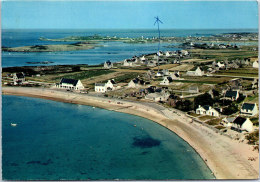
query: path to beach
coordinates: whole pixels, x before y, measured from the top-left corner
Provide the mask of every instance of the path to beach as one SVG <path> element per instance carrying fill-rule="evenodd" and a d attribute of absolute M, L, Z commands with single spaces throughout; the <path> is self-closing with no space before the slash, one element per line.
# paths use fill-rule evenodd
<path fill-rule="evenodd" d="M 240 143 L 227 137 L 215 132 L 213 130 L 195 122 L 191 122 L 191 119 L 181 112 L 177 110 L 167 108 L 155 103 L 150 103 L 107 98 L 103 97 L 91 96 L 87 94 L 81 94 L 77 93 L 40 88 L 9 87 L 3 87 L 2 90 L 3 94 L 10 95 L 17 95 L 34 97 L 78 104 L 89 105 L 115 111 L 137 115 L 154 121 L 174 132 L 191 145 L 200 155 L 215 175 L 217 179 L 258 179 L 259 163 L 259 154 L 257 151 L 253 151 L 253 147 L 244 143 Z M 247 159 L 251 157 L 256 158 L 256 161 L 251 161 Z"/>

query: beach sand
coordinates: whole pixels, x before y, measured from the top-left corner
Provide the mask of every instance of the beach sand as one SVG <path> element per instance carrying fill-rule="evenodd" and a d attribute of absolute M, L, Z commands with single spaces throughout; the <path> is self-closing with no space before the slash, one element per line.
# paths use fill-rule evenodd
<path fill-rule="evenodd" d="M 258 151 L 253 151 L 253 147 L 244 143 L 240 143 L 216 132 L 198 123 L 194 122 L 191 123 L 191 119 L 181 112 L 173 109 L 169 109 L 155 103 L 146 103 L 114 99 L 92 96 L 89 95 L 49 89 L 39 88 L 11 87 L 2 87 L 2 93 L 8 95 L 15 95 L 35 97 L 70 103 L 88 105 L 102 108 L 136 115 L 149 119 L 158 123 L 172 131 L 182 138 L 194 148 L 209 167 L 216 177 L 216 179 L 257 179 L 259 172 L 259 155 Z M 254 161 L 248 160 L 249 156 L 257 159 Z"/>

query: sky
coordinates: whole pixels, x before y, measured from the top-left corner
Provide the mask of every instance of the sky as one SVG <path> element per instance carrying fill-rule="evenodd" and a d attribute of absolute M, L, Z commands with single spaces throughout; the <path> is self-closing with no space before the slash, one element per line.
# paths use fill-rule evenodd
<path fill-rule="evenodd" d="M 159 26 L 163 29 L 223 29 L 258 28 L 258 6 L 256 1 L 23 1 L 2 1 L 1 16 L 1 25 L 3 29 L 150 29 L 154 28 L 154 17 L 158 15 L 163 23 Z"/>

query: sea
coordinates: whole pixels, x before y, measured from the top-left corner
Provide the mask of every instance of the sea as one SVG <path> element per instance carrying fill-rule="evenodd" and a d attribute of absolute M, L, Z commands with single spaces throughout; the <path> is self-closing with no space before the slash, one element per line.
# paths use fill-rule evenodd
<path fill-rule="evenodd" d="M 4 180 L 110 180 L 114 179 L 131 180 L 149 180 L 186 179 L 214 179 L 214 176 L 202 159 L 191 146 L 171 131 L 152 121 L 141 117 L 136 116 L 83 105 L 79 105 L 35 98 L 16 96 L 2 95 L 3 106 L 2 129 L 2 174 Z M 11 123 L 16 123 L 16 126 L 11 126 Z"/>
<path fill-rule="evenodd" d="M 158 48 L 158 43 L 136 44 L 129 44 L 121 42 L 101 42 L 102 47 L 97 47 L 93 49 L 76 51 L 52 52 L 37 52 L 33 53 L 13 52 L 2 52 L 2 67 L 29 66 L 37 66 L 42 64 L 28 64 L 28 62 L 41 62 L 45 61 L 54 62 L 48 65 L 84 64 L 93 65 L 102 64 L 106 61 L 116 62 L 136 56 L 157 52 Z M 2 29 L 2 46 L 8 47 L 12 47 L 36 45 L 57 44 L 70 44 L 75 42 L 40 41 L 40 37 L 53 39 L 74 36 L 91 36 L 96 34 L 102 36 L 108 36 L 127 37 L 131 38 L 142 37 L 147 38 L 158 37 L 158 33 L 156 29 L 123 30 L 119 29 L 97 30 L 93 29 L 81 30 L 62 30 L 42 29 L 38 30 L 24 29 L 23 30 L 17 29 Z M 210 36 L 224 33 L 255 32 L 259 31 L 256 29 L 208 29 L 210 30 L 204 29 L 200 30 L 196 29 L 192 30 L 170 29 L 165 30 L 161 29 L 161 37 L 168 37 L 175 36 L 179 37 L 200 36 Z M 166 51 L 171 51 L 178 50 L 178 44 L 170 43 L 162 43 L 159 50 Z M 168 45 L 176 47 L 171 48 L 167 48 Z"/>

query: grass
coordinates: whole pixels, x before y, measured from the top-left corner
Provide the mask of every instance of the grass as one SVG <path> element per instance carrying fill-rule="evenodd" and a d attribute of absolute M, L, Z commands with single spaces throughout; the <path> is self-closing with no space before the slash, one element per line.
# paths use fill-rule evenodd
<path fill-rule="evenodd" d="M 257 95 L 249 96 L 245 98 L 244 102 L 254 103 L 258 103 L 259 98 L 258 95 L 257 93 Z"/>
<path fill-rule="evenodd" d="M 89 71 L 84 71 L 71 74 L 66 74 L 62 76 L 55 77 L 54 79 L 59 80 L 62 78 L 76 79 L 81 80 L 93 77 L 102 75 L 107 74 L 114 72 L 115 71 L 109 70 L 87 70 Z"/>
<path fill-rule="evenodd" d="M 222 119 L 216 118 L 218 119 L 213 119 L 209 121 L 206 122 L 206 124 L 213 125 L 219 125 L 221 120 Z"/>
<path fill-rule="evenodd" d="M 214 119 L 216 117 L 205 115 L 198 118 L 202 121 L 205 121 L 210 119 Z"/>
<path fill-rule="evenodd" d="M 137 73 L 133 72 L 131 73 L 127 73 L 124 75 L 119 76 L 115 78 L 114 78 L 116 82 L 131 82 L 129 81 L 137 77 L 140 73 Z"/>
<path fill-rule="evenodd" d="M 258 142 L 259 140 L 259 130 L 255 131 L 254 132 L 249 134 L 249 135 L 246 136 L 247 141 L 248 139 L 248 144 L 254 144 Z"/>
<path fill-rule="evenodd" d="M 219 71 L 216 73 L 214 74 L 219 75 L 223 75 L 238 76 L 256 77 L 258 77 L 258 69 L 244 68 L 238 68 L 240 69 L 227 70 L 223 71 Z"/>
<path fill-rule="evenodd" d="M 252 117 L 254 118 L 250 118 L 250 119 L 253 124 L 253 125 L 258 126 L 259 126 L 259 118 L 257 117 Z"/>

